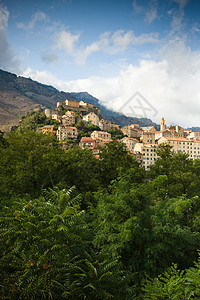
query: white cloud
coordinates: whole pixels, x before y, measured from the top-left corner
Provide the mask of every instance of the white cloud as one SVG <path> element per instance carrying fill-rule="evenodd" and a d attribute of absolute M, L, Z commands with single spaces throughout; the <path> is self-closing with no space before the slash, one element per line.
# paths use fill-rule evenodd
<path fill-rule="evenodd" d="M 45 84 L 49 84 L 55 86 L 53 87 L 58 87 L 60 81 L 54 75 L 49 72 L 45 71 L 42 71 L 34 70 L 29 67 L 28 67 L 20 74 L 21 76 L 28 77 L 32 78 L 32 79 Z"/>
<path fill-rule="evenodd" d="M 32 15 L 30 22 L 27 24 L 26 24 L 22 22 L 17 23 L 17 27 L 21 29 L 22 28 L 28 30 L 30 30 L 34 28 L 36 24 L 44 21 L 47 21 L 48 19 L 45 13 L 44 13 L 40 11 L 36 12 L 36 13 Z"/>
<path fill-rule="evenodd" d="M 111 55 L 118 53 L 121 53 L 128 49 L 128 47 L 146 44 L 153 44 L 158 43 L 159 39 L 158 38 L 158 33 L 143 34 L 139 36 L 136 36 L 132 30 L 130 31 L 119 30 L 113 33 L 110 32 L 106 32 L 100 36 L 98 40 L 92 43 L 84 48 L 82 48 L 76 52 L 72 53 L 74 54 L 76 63 L 80 64 L 84 64 L 87 58 L 92 54 L 99 51 L 107 53 Z"/>
<path fill-rule="evenodd" d="M 101 100 L 104 104 L 113 109 L 118 110 L 135 92 L 139 91 L 152 106 L 159 112 L 154 118 L 151 112 L 147 112 L 147 117 L 151 118 L 158 123 L 161 117 L 165 117 L 167 124 L 171 124 L 175 122 L 183 126 L 199 126 L 200 114 L 200 89 L 199 85 L 200 79 L 200 52 L 195 52 L 185 45 L 184 41 L 178 39 L 169 42 L 168 48 L 166 45 L 162 52 L 162 56 L 159 61 L 147 60 L 142 60 L 138 66 L 130 65 L 125 69 L 120 72 L 117 76 L 109 78 L 99 77 L 90 77 L 83 79 L 68 81 L 59 80 L 50 73 L 35 71 L 28 69 L 23 75 L 45 83 L 51 84 L 60 90 L 69 91 L 86 91 Z M 130 109 L 127 105 L 127 113 L 130 113 Z"/>
<path fill-rule="evenodd" d="M 43 53 L 41 56 L 41 58 L 45 63 L 54 65 L 58 64 L 59 60 L 58 55 L 55 53 Z"/>
<path fill-rule="evenodd" d="M 9 13 L 6 7 L 1 7 L 0 5 L 0 30 L 4 30 L 7 26 L 8 25 Z"/>
<path fill-rule="evenodd" d="M 146 7 L 138 5 L 136 0 L 134 1 L 133 2 L 133 8 L 135 13 L 138 14 L 144 14 L 144 21 L 150 23 L 152 23 L 157 17 L 157 0 L 154 0 L 150 1 L 148 6 Z"/>
<path fill-rule="evenodd" d="M 146 18 L 144 19 L 146 19 L 148 23 L 152 23 L 157 17 L 157 9 L 155 8 L 153 8 L 149 10 L 146 14 Z"/>
<path fill-rule="evenodd" d="M 0 67 L 4 69 L 12 72 L 13 71 L 19 71 L 20 69 L 20 64 L 19 60 L 15 57 L 11 47 L 8 41 L 7 36 L 6 30 L 8 23 L 9 16 L 9 12 L 6 7 L 1 7 L 0 5 Z"/>
<path fill-rule="evenodd" d="M 184 18 L 184 11 L 185 10 L 181 9 L 178 11 L 173 12 L 172 17 L 171 27 L 172 29 L 171 34 L 175 34 L 173 33 L 180 31 L 182 27 L 182 23 Z"/>
<path fill-rule="evenodd" d="M 182 9 L 191 1 L 189 0 L 174 0 L 172 1 L 178 4 L 179 4 L 180 8 Z"/>
<path fill-rule="evenodd" d="M 184 17 L 185 16 L 184 9 L 186 5 L 191 1 L 189 0 L 171 0 L 174 2 L 178 4 L 179 5 L 179 9 L 174 11 L 174 10 L 171 11 L 172 19 L 171 25 L 172 29 L 172 34 L 181 30 L 182 28 Z"/>
<path fill-rule="evenodd" d="M 133 8 L 135 12 L 135 13 L 140 14 L 144 12 L 144 8 L 143 7 L 138 5 L 136 0 L 134 1 L 133 2 Z"/>
<path fill-rule="evenodd" d="M 74 34 L 74 35 L 69 32 L 70 31 L 63 30 L 59 32 L 56 37 L 56 42 L 53 48 L 58 49 L 65 50 L 68 54 L 73 55 L 74 55 L 75 47 L 75 43 L 78 42 L 80 35 L 80 33 Z"/>
<path fill-rule="evenodd" d="M 100 35 L 99 39 L 86 46 L 78 47 L 77 44 L 79 41 L 80 33 L 72 34 L 70 31 L 63 30 L 57 33 L 54 45 L 51 47 L 54 49 L 64 50 L 67 54 L 72 56 L 77 64 L 81 65 L 85 63 L 86 59 L 94 53 L 99 52 L 103 52 L 111 55 L 124 52 L 128 47 L 146 44 L 153 44 L 158 43 L 159 39 L 158 33 L 154 33 L 144 34 L 137 36 L 135 34 L 132 30 L 128 31 L 120 30 L 112 33 L 110 32 L 106 32 Z"/>

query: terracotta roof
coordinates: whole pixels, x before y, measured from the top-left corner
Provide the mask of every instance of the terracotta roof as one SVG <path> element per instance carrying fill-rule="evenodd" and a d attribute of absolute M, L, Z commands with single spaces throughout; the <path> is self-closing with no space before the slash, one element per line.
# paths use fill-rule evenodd
<path fill-rule="evenodd" d="M 95 140 L 90 137 L 82 137 L 81 140 L 81 142 L 95 142 Z"/>
<path fill-rule="evenodd" d="M 68 111 L 64 114 L 66 115 L 70 113 L 71 114 L 75 115 L 75 112 L 73 111 Z"/>
<path fill-rule="evenodd" d="M 51 129 L 55 126 L 53 125 L 45 125 L 45 126 L 38 128 L 38 130 L 47 129 Z"/>
<path fill-rule="evenodd" d="M 111 141 L 111 139 L 97 138 L 95 139 L 97 140 L 107 142 Z"/>
<path fill-rule="evenodd" d="M 199 140 L 191 139 L 174 137 L 162 137 L 165 139 L 171 141 L 169 140 L 173 141 L 177 141 L 190 142 L 198 142 L 199 144 L 200 141 Z"/>
<path fill-rule="evenodd" d="M 121 140 L 126 139 L 136 141 L 138 142 L 138 140 L 134 138 L 126 137 L 125 137 Z"/>
<path fill-rule="evenodd" d="M 104 134 L 110 134 L 108 132 L 104 131 L 98 131 L 96 130 L 91 133 L 95 133 L 93 132 L 97 133 Z"/>
<path fill-rule="evenodd" d="M 142 143 L 138 142 L 137 144 L 141 145 L 142 147 L 146 147 L 150 148 L 154 147 L 158 147 L 158 144 L 152 144 Z"/>
<path fill-rule="evenodd" d="M 155 135 L 156 132 L 152 132 L 146 131 L 143 133 L 143 135 L 148 134 Z"/>

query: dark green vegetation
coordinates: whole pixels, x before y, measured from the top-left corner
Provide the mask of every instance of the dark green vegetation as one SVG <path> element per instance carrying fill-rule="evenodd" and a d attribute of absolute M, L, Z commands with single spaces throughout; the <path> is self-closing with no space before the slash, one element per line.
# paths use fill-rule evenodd
<path fill-rule="evenodd" d="M 198 253 L 200 242 L 200 184 L 200 160 L 188 160 L 187 154 L 173 154 L 167 145 L 159 148 L 159 158 L 151 169 L 147 171 L 140 167 L 133 157 L 124 150 L 123 146 L 116 141 L 111 142 L 101 149 L 99 159 L 95 158 L 90 150 L 81 150 L 76 146 L 68 150 L 62 150 L 54 137 L 37 133 L 28 129 L 23 129 L 23 132 L 17 131 L 9 133 L 5 138 L 0 133 L 0 192 L 1 196 L 0 235 L 0 299 L 121 299 L 200 299 L 200 265 L 198 261 Z"/>

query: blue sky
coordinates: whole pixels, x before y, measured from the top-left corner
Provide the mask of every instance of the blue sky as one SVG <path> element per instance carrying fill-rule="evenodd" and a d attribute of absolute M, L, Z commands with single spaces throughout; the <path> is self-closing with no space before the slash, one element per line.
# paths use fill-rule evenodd
<path fill-rule="evenodd" d="M 156 116 L 149 110 L 146 116 L 157 122 L 164 115 L 168 124 L 178 123 L 184 126 L 200 125 L 200 20 L 199 16 L 200 6 L 200 1 L 196 0 L 120 0 L 111 1 L 71 0 L 0 0 L 0 68 L 45 83 L 53 85 L 60 90 L 69 91 L 86 91 L 98 98 L 107 106 L 117 110 L 138 91 L 147 100 L 145 105 L 154 107 L 157 112 Z M 128 106 L 123 113 L 130 114 Z"/>

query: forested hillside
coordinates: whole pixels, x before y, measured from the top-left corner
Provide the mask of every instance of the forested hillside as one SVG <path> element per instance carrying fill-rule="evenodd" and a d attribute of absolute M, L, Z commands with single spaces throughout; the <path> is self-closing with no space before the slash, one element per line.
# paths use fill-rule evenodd
<path fill-rule="evenodd" d="M 6 137 L 0 136 L 0 179 L 1 211 L 0 224 L 1 228 L 0 243 L 0 299 L 100 299 L 200 299 L 200 265 L 198 261 L 198 253 L 200 242 L 200 184 L 200 160 L 189 160 L 187 155 L 182 153 L 174 154 L 168 146 L 160 146 L 158 153 L 159 157 L 155 164 L 147 171 L 140 167 L 132 155 L 126 152 L 122 144 L 114 140 L 100 150 L 99 159 L 95 158 L 90 150 L 73 147 L 68 150 L 62 149 L 54 137 L 26 129 L 8 133 Z"/>

